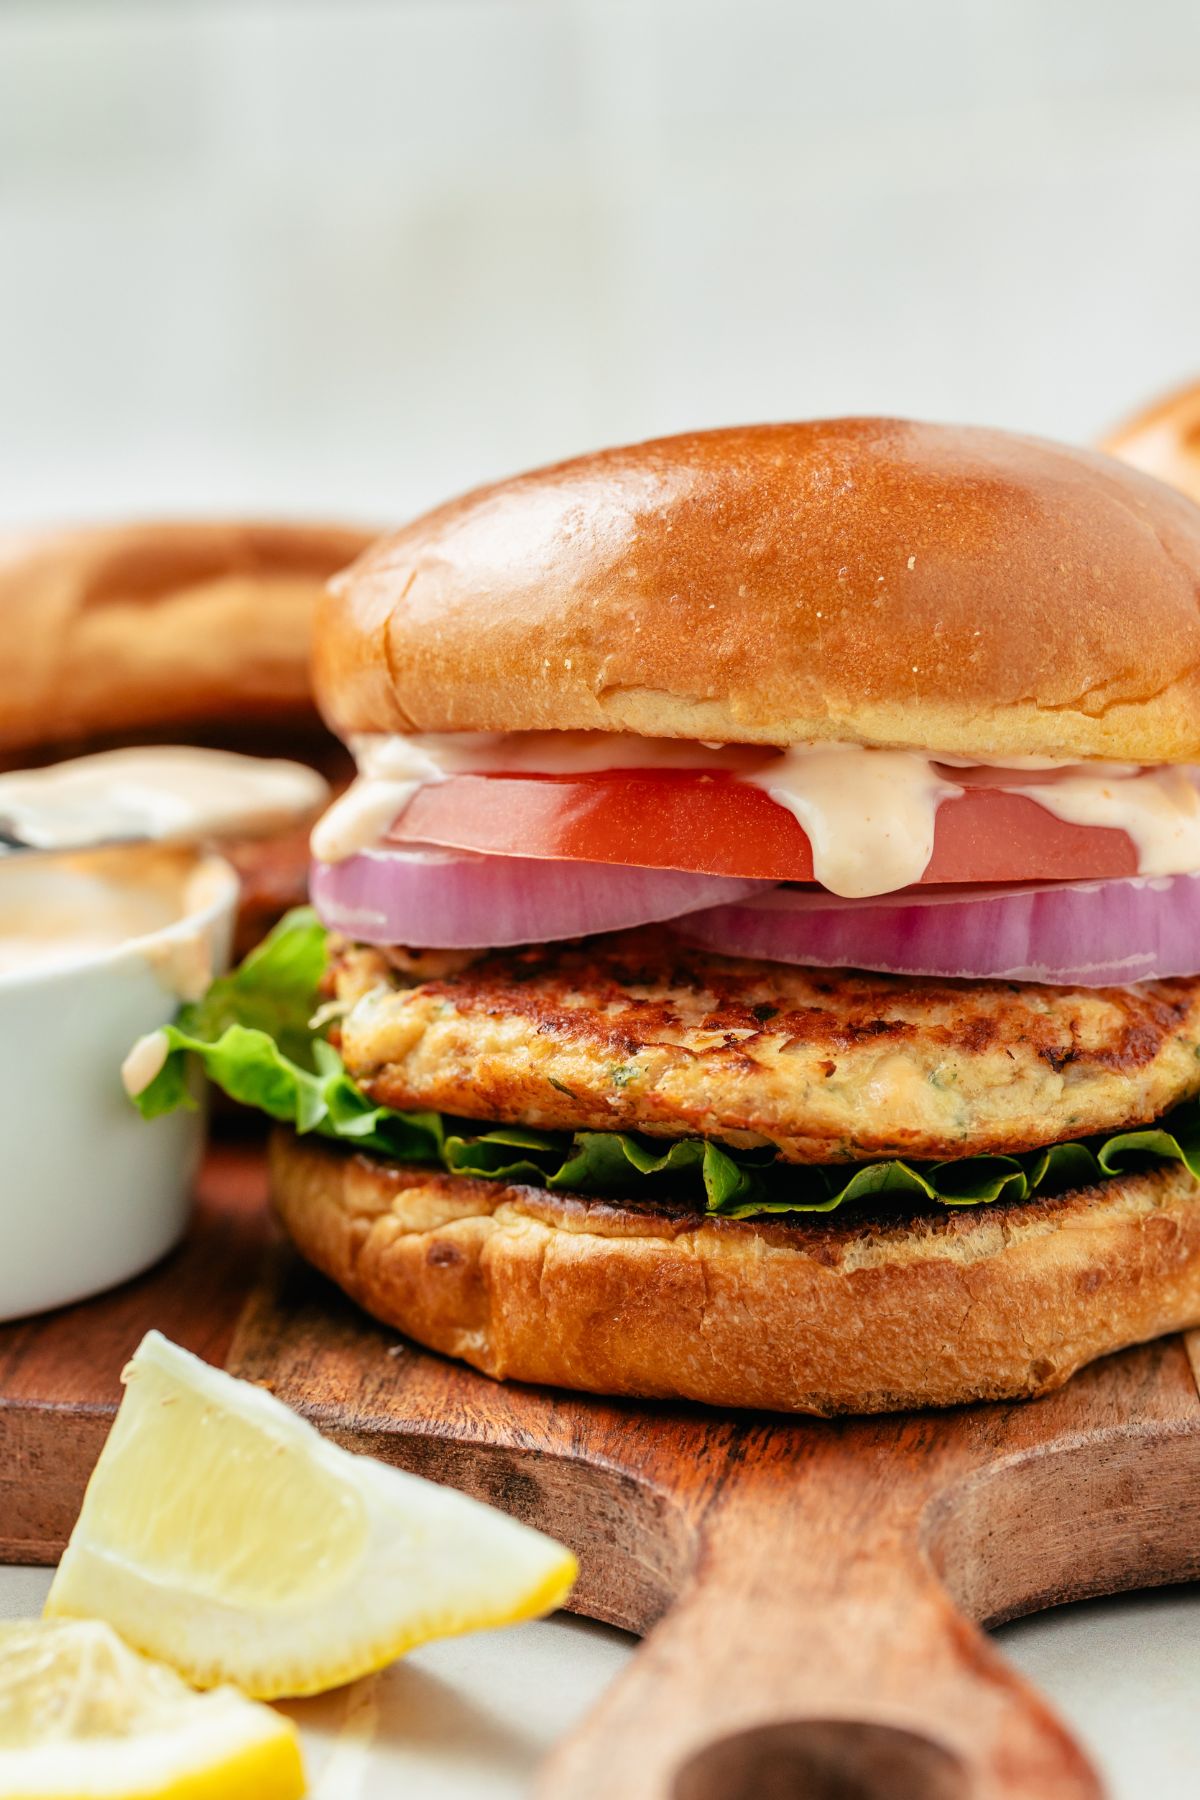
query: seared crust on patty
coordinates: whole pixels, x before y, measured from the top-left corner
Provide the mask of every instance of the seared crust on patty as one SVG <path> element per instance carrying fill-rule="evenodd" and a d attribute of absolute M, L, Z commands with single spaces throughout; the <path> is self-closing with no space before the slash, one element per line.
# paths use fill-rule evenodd
<path fill-rule="evenodd" d="M 1053 1389 L 1095 1356 L 1200 1322 L 1200 1186 L 1181 1165 L 1169 1165 L 1052 1199 L 917 1214 L 838 1215 L 834 1220 L 724 1220 L 662 1205 L 623 1205 L 378 1160 L 279 1131 L 271 1144 L 275 1210 L 302 1253 L 374 1316 L 437 1351 L 461 1358 L 490 1375 L 584 1390 L 821 1414 L 877 1411 L 1034 1395 Z"/>
<path fill-rule="evenodd" d="M 735 1146 L 772 1144 L 788 1162 L 843 1163 L 897 1157 L 928 1160 L 1011 1153 L 1150 1121 L 1200 1089 L 1200 979 L 1179 979 L 1103 990 L 894 977 L 724 958 L 693 949 L 661 927 L 585 941 L 495 953 L 435 980 L 397 971 L 385 952 L 332 942 L 331 988 L 351 1009 L 341 1023 L 341 1045 L 350 1075 L 375 1100 L 401 1110 L 431 1108 L 473 1119 L 564 1129 L 633 1130 L 660 1137 L 710 1136 Z"/>

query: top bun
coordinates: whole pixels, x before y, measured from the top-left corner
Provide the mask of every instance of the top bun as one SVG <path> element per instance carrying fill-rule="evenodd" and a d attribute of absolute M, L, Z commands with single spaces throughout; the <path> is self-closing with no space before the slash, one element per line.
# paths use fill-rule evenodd
<path fill-rule="evenodd" d="M 1178 390 L 1144 410 L 1109 436 L 1103 447 L 1111 454 L 1179 489 L 1200 503 L 1200 382 L 1188 388 Z"/>
<path fill-rule="evenodd" d="M 991 430 L 862 418 L 712 430 L 601 452 L 474 491 L 383 539 L 334 585 L 318 616 L 314 687 L 324 715 L 338 733 L 583 728 L 715 741 L 783 744 L 818 739 L 928 748 L 970 757 L 1111 757 L 1143 763 L 1200 758 L 1200 507 L 1105 455 Z"/>
<path fill-rule="evenodd" d="M 364 550 L 372 534 L 353 528 L 313 525 L 190 522 L 110 525 L 12 534 L 0 541 L 0 755 L 5 759 L 98 738 L 121 738 L 187 726 L 233 726 L 239 738 L 261 726 L 270 731 L 319 726 L 311 696 L 308 671 L 313 611 L 325 581 Z"/>

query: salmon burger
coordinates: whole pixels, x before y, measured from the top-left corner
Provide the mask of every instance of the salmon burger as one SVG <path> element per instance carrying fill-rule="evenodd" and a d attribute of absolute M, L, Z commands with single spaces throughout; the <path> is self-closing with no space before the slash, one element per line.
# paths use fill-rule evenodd
<path fill-rule="evenodd" d="M 860 418 L 703 432 L 591 455 L 472 492 L 378 542 L 328 591 L 315 626 L 316 696 L 360 773 L 314 831 L 311 897 L 233 974 L 130 1056 L 126 1084 L 148 1117 L 190 1100 L 189 1063 L 273 1118 L 273 1204 L 300 1251 L 383 1323 L 492 1375 L 592 1391 L 826 1414 L 1036 1395 L 1094 1357 L 1200 1320 L 1200 507 L 1107 456 L 989 430 Z"/>

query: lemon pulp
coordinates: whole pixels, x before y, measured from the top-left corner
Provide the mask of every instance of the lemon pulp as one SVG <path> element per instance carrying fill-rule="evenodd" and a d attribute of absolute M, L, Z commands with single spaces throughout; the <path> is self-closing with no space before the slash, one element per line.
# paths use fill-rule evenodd
<path fill-rule="evenodd" d="M 129 1643 L 170 1663 L 199 1688 L 230 1682 L 263 1699 L 315 1693 L 376 1670 L 428 1639 L 525 1620 L 563 1602 L 576 1574 L 575 1558 L 553 1540 L 464 1495 L 336 1447 L 271 1395 L 209 1366 L 152 1331 L 126 1368 L 126 1395 L 86 1493 L 82 1511 L 47 1598 L 47 1616 L 107 1619 Z"/>
<path fill-rule="evenodd" d="M 171 1669 L 131 1650 L 108 1625 L 92 1621 L 34 1621 L 0 1626 L 0 1795 L 6 1800 L 166 1800 L 299 1800 L 306 1787 L 295 1729 L 289 1721 L 229 1688 L 197 1694 Z"/>

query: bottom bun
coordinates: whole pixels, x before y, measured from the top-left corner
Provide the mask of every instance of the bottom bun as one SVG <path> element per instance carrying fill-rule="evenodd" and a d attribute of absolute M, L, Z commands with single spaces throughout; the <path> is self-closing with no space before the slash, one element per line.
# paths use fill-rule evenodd
<path fill-rule="evenodd" d="M 375 1317 L 434 1350 L 463 1359 L 488 1375 L 607 1394 L 670 1398 L 820 1415 L 873 1412 L 1044 1394 L 1095 1357 L 1200 1322 L 1200 1186 L 1180 1164 L 1158 1167 L 1048 1199 L 917 1214 L 880 1211 L 869 1217 L 728 1220 L 661 1203 L 622 1204 L 392 1163 L 277 1131 L 272 1143 L 273 1196 L 279 1218 L 304 1256 Z"/>

